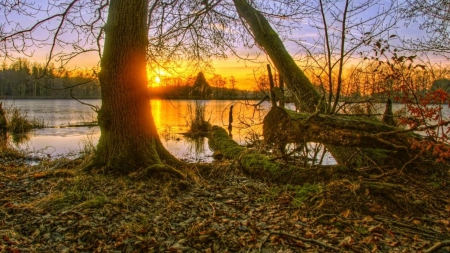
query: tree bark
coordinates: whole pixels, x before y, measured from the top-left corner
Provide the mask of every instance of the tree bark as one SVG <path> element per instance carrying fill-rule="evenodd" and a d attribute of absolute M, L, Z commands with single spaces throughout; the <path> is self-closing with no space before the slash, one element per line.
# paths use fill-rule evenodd
<path fill-rule="evenodd" d="M 7 143 L 7 121 L 4 109 L 3 108 L 3 102 L 0 102 L 0 149 L 5 148 Z"/>
<path fill-rule="evenodd" d="M 264 119 L 263 126 L 263 134 L 266 141 L 272 143 L 280 142 L 291 143 L 299 143 L 314 142 L 337 146 L 368 148 L 392 150 L 406 153 L 411 145 L 409 141 L 414 137 L 409 134 L 398 132 L 396 128 L 380 123 L 369 118 L 363 119 L 361 117 L 341 115 L 319 115 L 301 114 L 278 107 L 273 107 Z"/>
<path fill-rule="evenodd" d="M 260 12 L 256 10 L 245 0 L 233 0 L 234 4 L 241 19 L 245 20 L 249 27 L 257 43 L 269 56 L 275 66 L 282 76 L 286 85 L 292 92 L 296 98 L 296 103 L 301 111 L 308 112 L 314 112 L 319 104 L 321 99 L 320 95 L 316 90 L 313 85 L 289 54 L 283 44 L 277 33 L 272 28 L 267 20 Z M 325 110 L 325 104 L 320 104 L 319 111 L 324 112 Z"/>
<path fill-rule="evenodd" d="M 108 169 L 125 173 L 141 168 L 156 165 L 160 167 L 163 163 L 174 164 L 180 163 L 163 146 L 159 138 L 151 111 L 147 87 L 146 58 L 146 53 L 148 41 L 146 27 L 148 4 L 148 0 L 111 0 L 109 8 L 108 18 L 105 28 L 105 41 L 99 77 L 101 86 L 102 104 L 101 108 L 98 112 L 98 120 L 101 131 L 101 135 L 94 158 L 93 165 L 106 166 Z"/>

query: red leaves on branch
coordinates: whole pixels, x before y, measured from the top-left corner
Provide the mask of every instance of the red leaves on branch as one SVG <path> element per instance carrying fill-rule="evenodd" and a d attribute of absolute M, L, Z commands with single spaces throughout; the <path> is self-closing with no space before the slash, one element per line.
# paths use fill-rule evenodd
<path fill-rule="evenodd" d="M 431 152 L 435 156 L 438 162 L 442 162 L 450 158 L 449 134 L 450 130 L 448 126 L 450 122 L 445 116 L 444 111 L 443 113 L 444 104 L 450 102 L 450 96 L 446 91 L 439 89 L 421 94 L 405 85 L 401 86 L 401 96 L 397 96 L 396 100 L 406 105 L 408 116 L 400 118 L 399 123 L 411 129 L 417 129 L 421 135 L 425 135 L 424 139 L 413 144 L 413 148 L 423 151 Z"/>

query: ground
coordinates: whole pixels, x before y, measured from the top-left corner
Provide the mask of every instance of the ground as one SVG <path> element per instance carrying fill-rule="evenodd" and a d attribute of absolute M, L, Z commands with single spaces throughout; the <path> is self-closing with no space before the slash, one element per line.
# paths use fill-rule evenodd
<path fill-rule="evenodd" d="M 140 171 L 126 176 L 108 175 L 101 171 L 85 172 L 81 170 L 90 157 L 85 157 L 74 160 L 62 159 L 54 161 L 45 160 L 34 166 L 26 165 L 22 159 L 13 158 L 0 157 L 0 252 L 216 252 L 424 252 L 436 243 L 450 239 L 450 206 L 448 186 L 448 175 L 424 177 L 396 176 L 398 183 L 404 191 L 401 195 L 395 195 L 400 199 L 410 199 L 419 194 L 425 196 L 421 199 L 415 198 L 416 211 L 401 201 L 378 199 L 367 193 L 367 189 L 354 182 L 338 178 L 295 186 L 276 184 L 250 178 L 242 173 L 237 162 L 221 161 L 209 166 L 189 165 L 190 177 L 184 180 L 165 174 L 146 175 Z M 449 252 L 450 248 L 441 247 L 437 252 Z"/>

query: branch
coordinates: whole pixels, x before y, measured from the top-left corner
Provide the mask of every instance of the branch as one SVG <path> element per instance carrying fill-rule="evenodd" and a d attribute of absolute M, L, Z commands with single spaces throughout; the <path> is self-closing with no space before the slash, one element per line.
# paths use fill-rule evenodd
<path fill-rule="evenodd" d="M 78 102 L 84 105 L 86 105 L 90 107 L 91 107 L 91 109 L 95 112 L 97 112 L 101 109 L 98 106 L 90 104 L 83 102 L 80 100 L 74 97 L 72 92 L 73 90 L 74 89 L 70 89 L 70 94 L 71 98 L 72 98 Z"/>
<path fill-rule="evenodd" d="M 261 244 L 259 248 L 259 252 L 262 252 L 262 248 L 264 244 L 268 239 L 271 235 L 275 234 L 278 235 L 287 236 L 297 240 L 301 240 L 301 241 L 314 243 L 319 245 L 325 248 L 330 249 L 336 251 L 340 251 L 340 249 L 330 245 L 324 243 L 320 241 L 314 239 L 310 239 L 302 237 L 300 237 L 287 233 L 279 231 L 269 231 L 269 234 L 264 240 Z"/>
<path fill-rule="evenodd" d="M 425 250 L 424 253 L 431 253 L 436 251 L 442 248 L 442 247 L 449 246 L 450 246 L 450 240 L 446 240 L 444 241 L 438 242 L 435 244 L 430 248 Z"/>

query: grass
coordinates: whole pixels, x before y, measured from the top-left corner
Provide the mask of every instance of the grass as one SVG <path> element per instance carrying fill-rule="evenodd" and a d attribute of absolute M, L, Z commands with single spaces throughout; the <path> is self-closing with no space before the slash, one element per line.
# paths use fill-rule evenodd
<path fill-rule="evenodd" d="M 322 192 L 322 187 L 318 184 L 314 184 L 306 183 L 302 185 L 287 185 L 287 188 L 292 191 L 293 191 L 293 201 L 292 206 L 297 207 L 302 206 L 306 200 Z"/>
<path fill-rule="evenodd" d="M 190 104 L 188 104 L 188 119 L 187 119 L 189 127 L 188 136 L 193 137 L 201 136 L 205 136 L 209 130 L 210 125 L 208 121 L 207 119 L 206 121 L 206 116 L 205 112 L 206 108 L 205 104 L 198 100 L 195 100 L 194 105 Z"/>
<path fill-rule="evenodd" d="M 30 119 L 26 112 L 22 111 L 21 108 L 17 107 L 13 105 L 11 105 L 5 108 L 4 108 L 8 132 L 15 134 L 23 134 L 28 132 L 36 128 L 42 128 L 46 126 L 43 120 L 39 120 L 34 118 Z"/>

